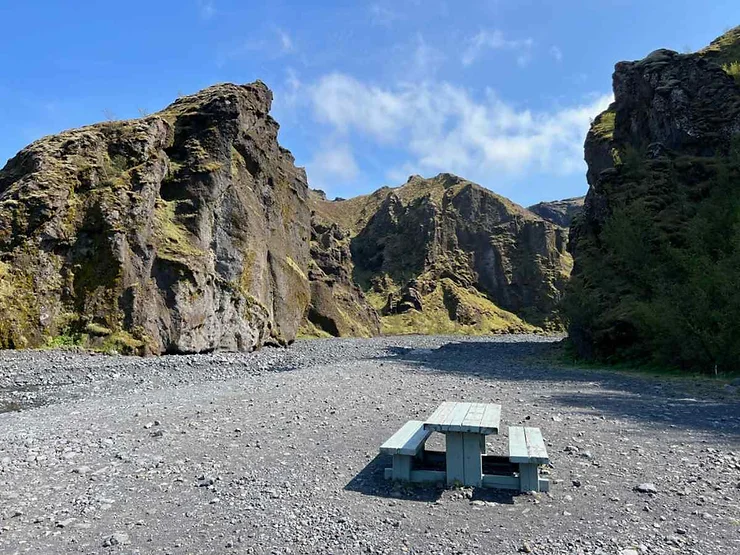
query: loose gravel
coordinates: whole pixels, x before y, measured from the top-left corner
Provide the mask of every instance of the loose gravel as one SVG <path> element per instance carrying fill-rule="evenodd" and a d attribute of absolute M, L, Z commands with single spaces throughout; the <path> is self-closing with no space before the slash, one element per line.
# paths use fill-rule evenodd
<path fill-rule="evenodd" d="M 0 352 L 0 554 L 115 553 L 140 554 L 427 553 L 451 554 L 498 553 L 573 554 L 740 554 L 740 396 L 737 388 L 712 381 L 565 368 L 555 361 L 552 339 L 535 336 L 503 336 L 494 338 L 410 337 L 300 341 L 288 349 L 266 349 L 252 354 L 214 354 L 143 359 L 56 351 Z M 546 470 L 552 482 L 550 493 L 520 495 L 494 490 L 404 485 L 383 480 L 383 470 L 391 460 L 378 454 L 378 446 L 408 419 L 425 419 L 443 399 L 502 403 L 502 435 L 489 437 L 488 452 L 506 454 L 506 426 L 525 424 L 542 428 L 552 463 Z M 429 446 L 444 449 L 444 437 L 434 434 Z"/>

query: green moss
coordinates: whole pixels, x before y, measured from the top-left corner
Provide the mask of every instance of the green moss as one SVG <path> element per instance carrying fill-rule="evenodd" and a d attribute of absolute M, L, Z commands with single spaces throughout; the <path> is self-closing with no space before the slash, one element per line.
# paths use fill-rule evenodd
<path fill-rule="evenodd" d="M 479 292 L 462 287 L 447 277 L 440 281 L 432 292 L 422 297 L 423 311 L 411 310 L 402 314 L 387 315 L 381 316 L 382 332 L 387 335 L 420 334 L 450 334 L 483 335 L 499 333 L 523 333 L 537 331 L 537 328 L 526 323 L 517 316 L 498 307 Z M 379 311 L 381 298 L 384 306 L 387 299 L 386 295 L 371 292 L 367 298 Z"/>
<path fill-rule="evenodd" d="M 113 333 L 110 329 L 102 325 L 95 323 L 89 323 L 85 326 L 85 330 L 88 334 L 96 336 L 107 336 Z"/>
<path fill-rule="evenodd" d="M 729 75 L 733 77 L 738 84 L 740 84 L 740 61 L 735 61 L 730 63 L 724 64 L 722 67 Z"/>
<path fill-rule="evenodd" d="M 18 271 L 14 271 L 9 264 L 0 261 L 0 348 L 25 348 L 34 344 L 34 333 L 37 328 L 39 312 L 34 287 L 33 278 Z"/>
<path fill-rule="evenodd" d="M 710 45 L 699 52 L 700 55 L 712 60 L 719 65 L 729 64 L 733 62 L 740 61 L 740 25 L 728 31 L 713 41 Z"/>
<path fill-rule="evenodd" d="M 165 201 L 158 198 L 155 210 L 155 235 L 158 247 L 157 254 L 160 258 L 186 263 L 194 258 L 199 258 L 205 255 L 204 251 L 193 244 L 193 236 L 177 218 L 176 212 L 178 201 Z"/>
<path fill-rule="evenodd" d="M 48 349 L 67 348 L 74 347 L 82 347 L 86 342 L 88 337 L 83 334 L 63 334 L 56 336 L 47 338 L 46 344 L 42 347 Z"/>
<path fill-rule="evenodd" d="M 612 140 L 615 126 L 615 112 L 611 110 L 606 110 L 596 117 L 592 124 L 591 129 L 592 133 L 597 137 L 606 140 Z"/>

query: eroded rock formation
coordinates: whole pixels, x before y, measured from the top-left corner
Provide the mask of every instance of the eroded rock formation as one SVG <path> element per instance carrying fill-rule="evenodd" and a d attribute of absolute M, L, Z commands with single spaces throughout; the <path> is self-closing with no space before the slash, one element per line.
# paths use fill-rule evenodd
<path fill-rule="evenodd" d="M 35 347 L 59 340 L 145 353 L 200 352 L 216 349 L 250 350 L 266 343 L 291 343 L 309 302 L 308 272 L 310 223 L 305 172 L 295 167 L 293 157 L 277 143 L 278 124 L 268 115 L 273 95 L 263 83 L 246 85 L 218 85 L 179 99 L 161 112 L 138 120 L 103 123 L 43 138 L 21 151 L 0 172 L 0 347 Z"/>
<path fill-rule="evenodd" d="M 607 360 L 634 359 L 709 371 L 732 369 L 740 352 L 738 336 L 740 301 L 736 286 L 740 265 L 740 194 L 737 185 L 740 180 L 740 27 L 736 27 L 697 53 L 683 54 L 658 49 L 641 61 L 617 63 L 613 78 L 615 102 L 593 122 L 585 143 L 589 188 L 582 217 L 577 219 L 571 230 L 571 247 L 576 265 L 566 302 L 572 340 L 581 355 Z"/>

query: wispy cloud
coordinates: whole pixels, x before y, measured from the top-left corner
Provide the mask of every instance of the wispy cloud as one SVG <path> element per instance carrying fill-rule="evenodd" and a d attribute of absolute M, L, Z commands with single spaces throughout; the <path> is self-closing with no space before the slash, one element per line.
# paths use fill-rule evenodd
<path fill-rule="evenodd" d="M 369 5 L 369 11 L 372 23 L 377 25 L 390 26 L 400 17 L 398 13 L 388 7 L 376 2 Z"/>
<path fill-rule="evenodd" d="M 205 20 L 211 19 L 215 15 L 216 11 L 215 2 L 212 0 L 198 0 L 197 3 L 200 17 Z"/>
<path fill-rule="evenodd" d="M 554 45 L 550 48 L 550 54 L 558 63 L 562 62 L 563 58 L 563 54 L 561 50 L 558 46 Z"/>
<path fill-rule="evenodd" d="M 496 50 L 509 50 L 517 53 L 517 64 L 523 67 L 531 60 L 531 50 L 535 41 L 531 38 L 512 40 L 505 38 L 504 34 L 499 30 L 487 31 L 489 30 L 482 30 L 469 40 L 461 61 L 464 66 L 469 66 L 474 63 L 483 51 L 487 49 Z"/>
<path fill-rule="evenodd" d="M 390 178 L 402 174 L 450 171 L 485 182 L 492 175 L 519 176 L 542 172 L 564 175 L 584 172 L 583 141 L 591 119 L 608 106 L 612 95 L 599 95 L 572 106 L 556 107 L 549 111 L 535 111 L 515 107 L 502 99 L 492 90 L 487 91 L 482 99 L 477 99 L 466 89 L 444 82 L 430 82 L 384 87 L 375 86 L 341 73 L 333 73 L 323 77 L 306 89 L 315 119 L 329 127 L 331 136 L 343 138 L 343 144 L 350 144 L 354 141 L 392 147 L 404 153 L 408 161 L 389 171 Z M 354 158 L 331 151 L 331 155 L 326 154 L 314 164 L 326 173 L 332 167 L 334 176 L 344 172 L 347 177 L 358 171 Z"/>
<path fill-rule="evenodd" d="M 278 37 L 280 41 L 281 48 L 283 53 L 288 53 L 294 50 L 294 44 L 290 36 L 287 32 L 282 29 L 278 28 L 277 31 Z"/>
<path fill-rule="evenodd" d="M 312 187 L 327 188 L 333 183 L 339 181 L 347 182 L 355 179 L 359 173 L 359 169 L 350 145 L 346 142 L 339 142 L 331 139 L 323 142 L 307 166 L 307 172 L 310 177 Z"/>

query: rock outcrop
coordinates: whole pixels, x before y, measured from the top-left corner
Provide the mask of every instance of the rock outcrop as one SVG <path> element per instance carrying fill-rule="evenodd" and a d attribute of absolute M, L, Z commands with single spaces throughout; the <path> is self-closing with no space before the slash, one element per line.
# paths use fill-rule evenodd
<path fill-rule="evenodd" d="M 442 174 L 429 180 L 413 175 L 405 185 L 394 189 L 385 187 L 369 195 L 341 201 L 327 201 L 319 196 L 312 197 L 313 212 L 338 226 L 334 232 L 349 247 L 351 258 L 343 251 L 342 259 L 347 261 L 346 269 L 364 292 L 364 297 L 355 296 L 354 308 L 369 305 L 382 316 L 382 330 L 387 333 L 496 333 L 530 331 L 536 327 L 553 330 L 561 327 L 556 308 L 571 268 L 571 258 L 566 251 L 567 229 L 544 220 L 533 213 L 471 182 L 449 174 Z"/>
<path fill-rule="evenodd" d="M 302 332 L 308 336 L 343 336 L 370 337 L 380 334 L 380 322 L 378 314 L 373 307 L 369 305 L 360 287 L 354 282 L 352 277 L 353 267 L 350 249 L 350 232 L 340 227 L 337 223 L 328 221 L 313 209 L 311 219 L 310 267 L 308 275 L 311 289 L 311 301 Z M 310 204 L 313 206 L 326 200 L 318 191 L 311 191 Z"/>
<path fill-rule="evenodd" d="M 688 55 L 660 49 L 641 61 L 617 63 L 613 79 L 615 102 L 593 122 L 585 143 L 589 188 L 582 216 L 572 226 L 570 247 L 576 261 L 566 303 L 571 340 L 581 355 L 607 360 L 636 359 L 709 371 L 732 369 L 740 352 L 737 336 L 740 296 L 736 285 L 740 274 L 740 189 L 740 53 L 740 26 L 723 35 L 704 50 Z"/>
<path fill-rule="evenodd" d="M 569 228 L 574 218 L 578 215 L 582 213 L 584 204 L 585 197 L 578 197 L 569 199 L 541 202 L 527 208 L 528 210 L 538 215 L 542 218 L 560 227 Z"/>
<path fill-rule="evenodd" d="M 0 347 L 32 347 L 60 341 L 145 353 L 201 352 L 216 349 L 251 350 L 265 343 L 286 344 L 293 340 L 310 299 L 308 278 L 310 222 L 305 172 L 295 167 L 292 155 L 277 143 L 278 124 L 268 115 L 273 97 L 265 85 L 259 82 L 248 85 L 218 85 L 179 99 L 161 112 L 138 120 L 103 123 L 43 138 L 21 151 L 0 172 Z"/>

